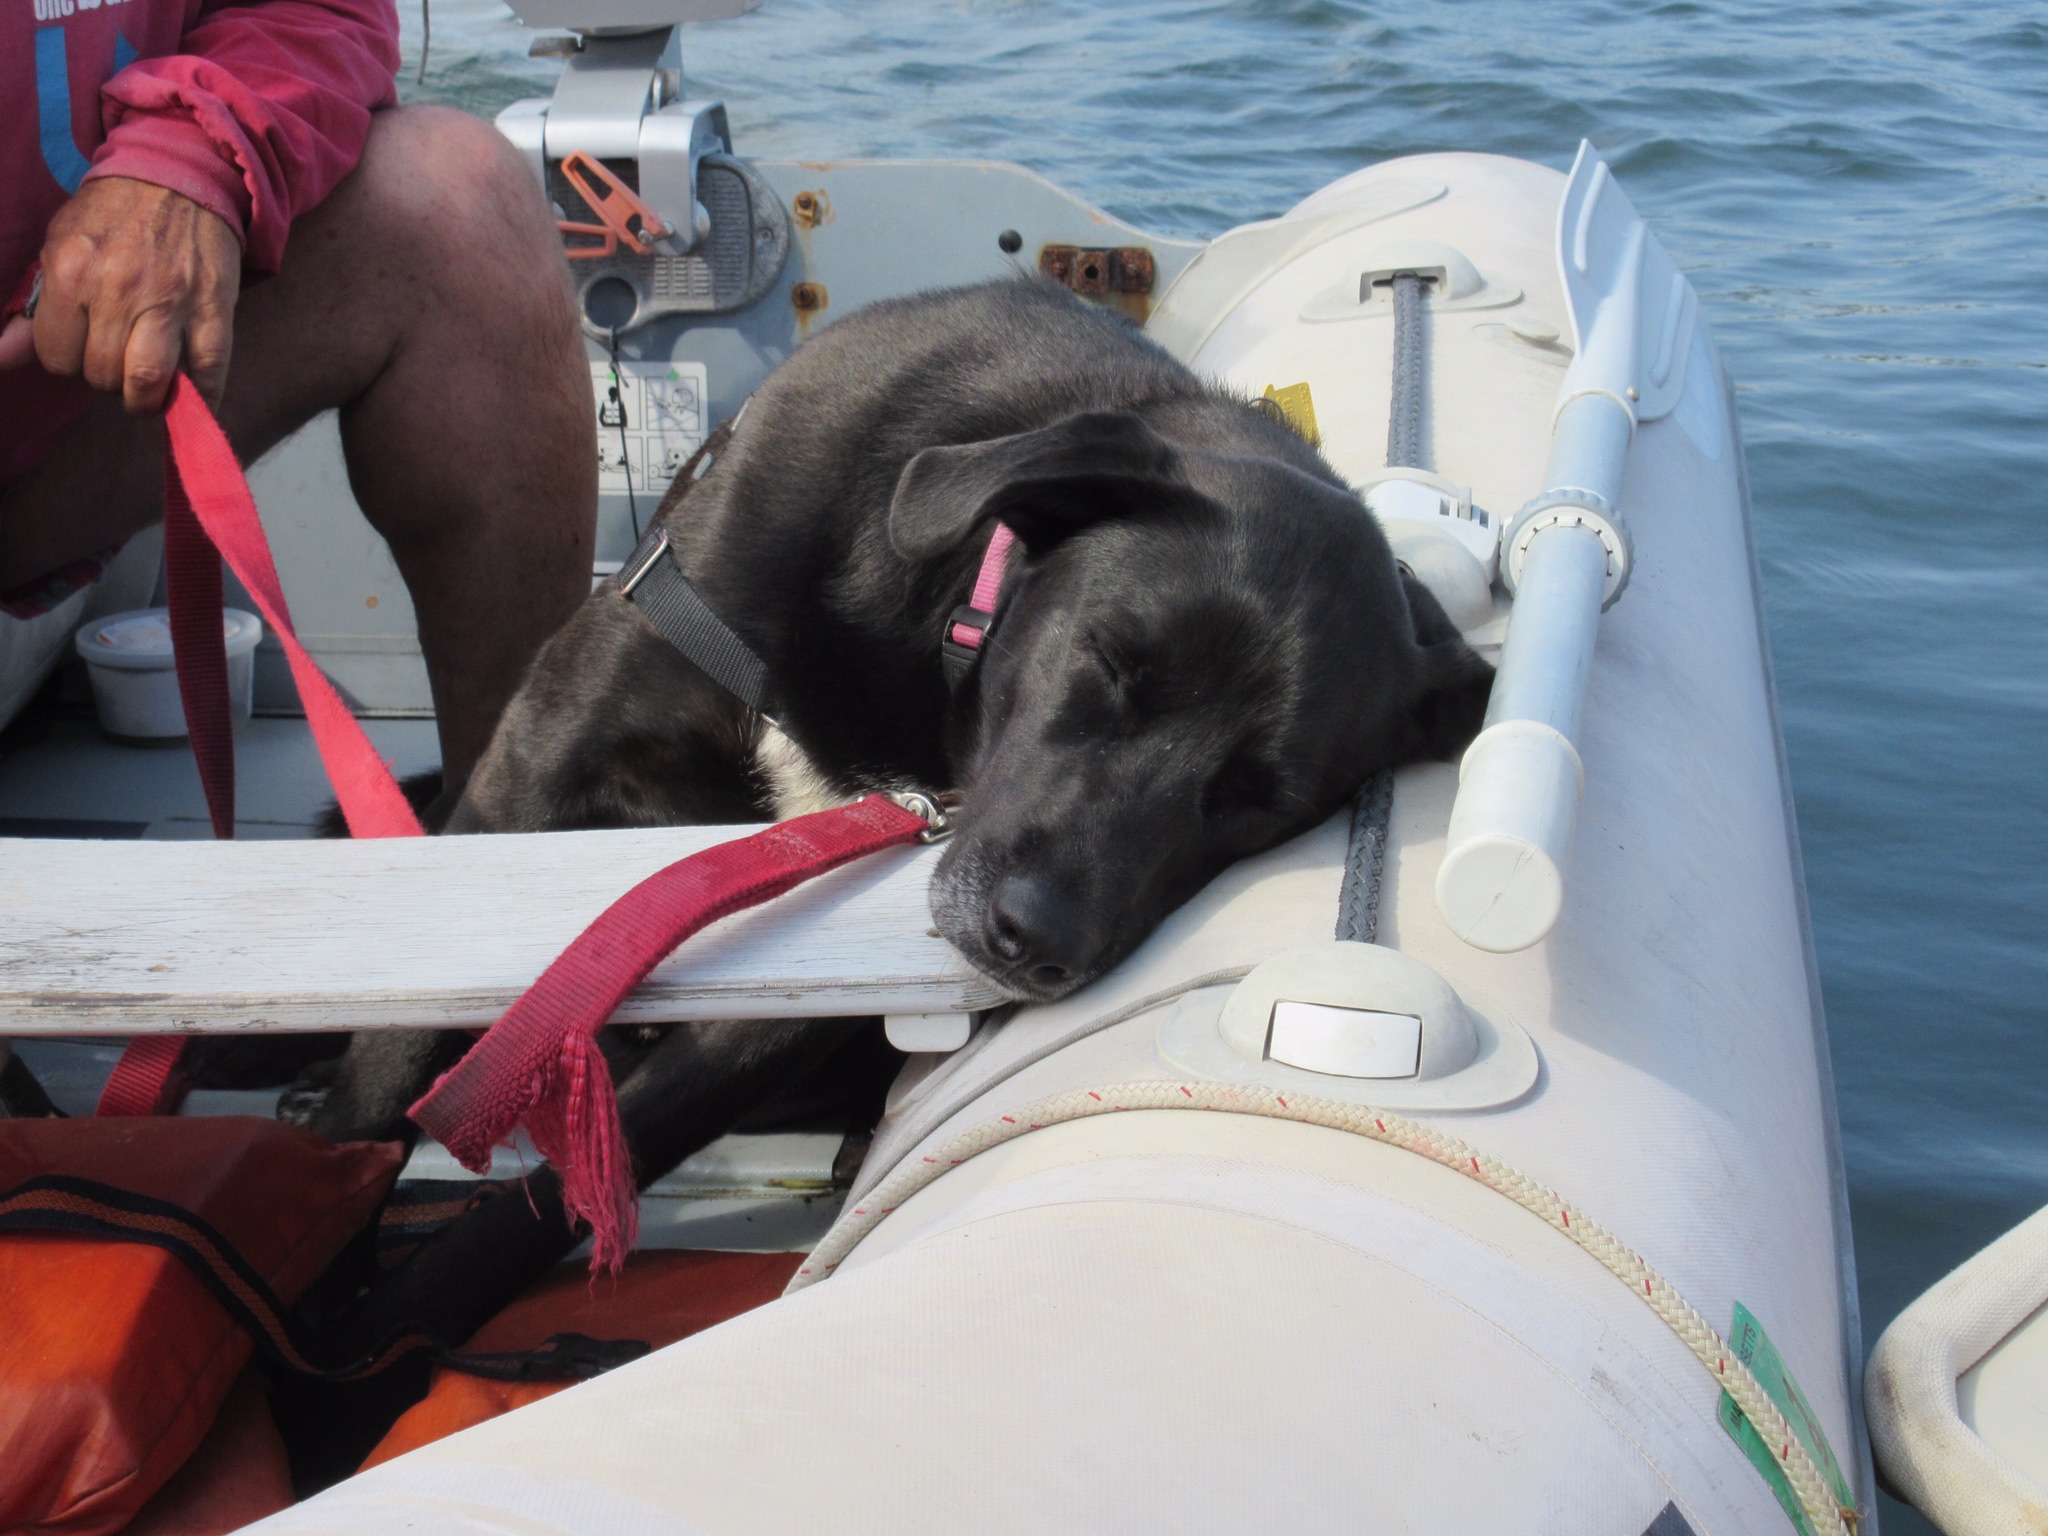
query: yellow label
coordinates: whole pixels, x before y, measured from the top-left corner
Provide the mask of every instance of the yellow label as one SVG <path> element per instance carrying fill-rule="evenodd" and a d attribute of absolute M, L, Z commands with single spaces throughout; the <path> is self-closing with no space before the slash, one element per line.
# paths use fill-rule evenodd
<path fill-rule="evenodd" d="M 1312 446 L 1320 446 L 1320 436 L 1310 386 L 1306 381 L 1282 387 L 1270 385 L 1264 391 L 1263 399 L 1273 402 L 1286 422 L 1295 432 Z"/>

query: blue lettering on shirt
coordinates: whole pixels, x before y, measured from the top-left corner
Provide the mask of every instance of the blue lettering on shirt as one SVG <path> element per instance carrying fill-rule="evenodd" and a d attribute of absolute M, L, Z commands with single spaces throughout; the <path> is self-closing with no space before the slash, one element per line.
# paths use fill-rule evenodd
<path fill-rule="evenodd" d="M 66 193 L 75 193 L 90 167 L 90 158 L 76 145 L 72 127 L 72 111 L 65 27 L 61 25 L 37 28 L 35 35 L 40 144 L 46 167 Z M 113 72 L 119 72 L 139 56 L 139 51 L 117 32 L 113 53 Z M 89 0 L 94 7 L 100 0 Z"/>
<path fill-rule="evenodd" d="M 68 194 L 76 191 L 89 168 L 89 161 L 74 142 L 65 30 L 61 25 L 38 28 L 35 37 L 41 151 L 50 174 Z"/>

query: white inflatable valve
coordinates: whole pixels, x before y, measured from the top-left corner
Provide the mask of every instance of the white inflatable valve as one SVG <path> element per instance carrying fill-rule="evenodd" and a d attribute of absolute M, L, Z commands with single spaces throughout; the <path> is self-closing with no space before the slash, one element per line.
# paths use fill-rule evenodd
<path fill-rule="evenodd" d="M 1500 573 L 1515 598 L 1484 727 L 1465 755 L 1436 887 L 1439 909 L 1454 933 L 1475 947 L 1501 953 L 1529 948 L 1549 934 L 1564 908 L 1564 867 L 1584 778 L 1576 740 L 1601 612 L 1620 596 L 1630 576 L 1634 550 L 1619 508 L 1623 471 L 1635 427 L 1671 411 L 1682 394 L 1698 306 L 1690 286 L 1635 212 L 1589 144 L 1582 144 L 1558 210 L 1558 261 L 1577 345 L 1556 412 L 1543 492 L 1528 503 L 1501 536 Z"/>
<path fill-rule="evenodd" d="M 1477 1027 L 1455 990 L 1432 968 L 1398 951 L 1364 943 L 1329 941 L 1287 951 L 1256 966 L 1231 992 L 1217 1023 L 1222 1040 L 1244 1061 L 1271 1062 L 1329 1076 L 1373 1080 L 1441 1080 L 1469 1066 L 1481 1051 Z"/>
<path fill-rule="evenodd" d="M 1399 562 L 1436 597 L 1454 624 L 1462 631 L 1476 630 L 1493 618 L 1492 585 L 1495 576 L 1500 530 L 1492 516 L 1472 505 L 1470 491 L 1417 468 L 1390 469 L 1368 479 L 1361 488 L 1364 500 L 1379 521 Z"/>
<path fill-rule="evenodd" d="M 1529 1035 L 1499 1006 L 1453 988 L 1444 976 L 1408 954 L 1369 943 L 1324 939 L 1271 955 L 1227 990 L 1200 987 L 1182 996 L 1159 1023 L 1159 1052 L 1175 1068 L 1202 1080 L 1262 1087 L 1402 1110 L 1467 1112 L 1512 1102 L 1531 1089 L 1541 1073 L 1538 1052 Z"/>

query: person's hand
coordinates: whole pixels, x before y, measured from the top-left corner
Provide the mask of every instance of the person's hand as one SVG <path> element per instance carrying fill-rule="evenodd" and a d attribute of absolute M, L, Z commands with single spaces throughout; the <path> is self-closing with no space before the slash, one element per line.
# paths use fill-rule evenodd
<path fill-rule="evenodd" d="M 181 365 L 210 404 L 218 405 L 228 372 L 234 309 L 240 282 L 241 246 L 235 231 L 226 221 L 178 193 L 142 181 L 110 176 L 87 181 L 51 220 L 42 252 L 42 286 L 34 321 L 18 316 L 0 332 L 0 369 L 22 366 L 33 353 L 50 374 L 84 377 L 93 388 L 121 394 L 128 412 L 141 415 L 162 411 L 172 378 Z"/>

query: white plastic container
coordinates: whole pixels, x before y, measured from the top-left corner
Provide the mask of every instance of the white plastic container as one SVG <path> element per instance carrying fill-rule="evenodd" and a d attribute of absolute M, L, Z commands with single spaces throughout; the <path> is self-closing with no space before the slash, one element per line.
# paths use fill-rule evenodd
<path fill-rule="evenodd" d="M 141 742 L 168 742 L 184 739 L 187 727 L 177 680 L 168 609 L 159 607 L 118 613 L 82 627 L 75 637 L 76 648 L 87 663 L 101 728 L 114 739 Z M 250 717 L 253 700 L 254 652 L 262 635 L 261 621 L 251 613 L 231 608 L 223 610 L 231 718 L 237 725 Z"/>

